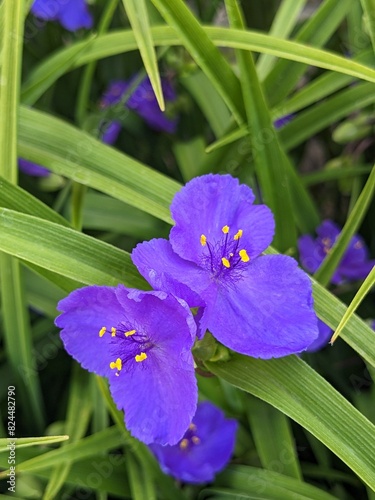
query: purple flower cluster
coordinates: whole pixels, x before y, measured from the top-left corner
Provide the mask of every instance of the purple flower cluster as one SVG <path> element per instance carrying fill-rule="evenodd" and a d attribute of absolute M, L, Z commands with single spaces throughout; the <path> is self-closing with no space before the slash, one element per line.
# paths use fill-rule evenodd
<path fill-rule="evenodd" d="M 57 21 L 66 29 L 70 31 L 75 31 L 84 28 L 88 29 L 92 27 L 93 23 L 93 19 L 89 11 L 85 0 L 35 0 L 31 8 L 31 12 L 37 17 L 46 21 Z"/>
<path fill-rule="evenodd" d="M 234 447 L 236 423 L 223 417 L 223 413 L 208 403 L 197 406 L 197 390 L 191 349 L 196 338 L 202 338 L 207 329 L 223 344 L 237 352 L 266 359 L 302 352 L 318 337 L 317 319 L 314 312 L 310 280 L 293 259 L 282 255 L 261 256 L 273 238 L 274 220 L 271 212 L 265 205 L 254 205 L 254 196 L 250 188 L 228 175 L 207 175 L 192 180 L 176 194 L 170 209 L 175 223 L 168 240 L 156 239 L 138 245 L 132 253 L 133 262 L 156 291 L 144 292 L 119 286 L 113 287 L 90 286 L 75 291 L 59 303 L 58 308 L 63 313 L 56 319 L 65 348 L 84 368 L 109 379 L 111 393 L 118 407 L 125 411 L 125 424 L 134 436 L 150 445 L 165 471 L 184 481 L 191 482 L 211 481 L 215 473 L 227 463 Z M 195 318 L 189 309 L 194 307 L 199 308 Z"/>

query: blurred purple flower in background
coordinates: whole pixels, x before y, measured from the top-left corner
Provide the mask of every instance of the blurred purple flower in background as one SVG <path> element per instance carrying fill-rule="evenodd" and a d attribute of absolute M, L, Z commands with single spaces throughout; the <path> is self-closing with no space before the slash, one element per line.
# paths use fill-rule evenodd
<path fill-rule="evenodd" d="M 313 309 L 312 289 L 309 277 L 300 269 L 293 258 L 282 255 L 259 256 L 272 242 L 274 231 L 274 217 L 266 205 L 252 205 L 255 198 L 250 188 L 229 175 L 216 175 L 210 174 L 192 180 L 176 194 L 172 202 L 171 210 L 175 225 L 171 231 L 169 240 L 157 239 L 139 244 L 133 251 L 132 258 L 139 271 L 155 289 L 167 291 L 184 299 L 191 307 L 204 306 L 199 323 L 201 335 L 208 329 L 221 343 L 235 351 L 255 357 L 267 358 L 284 356 L 305 350 L 318 336 L 317 319 Z"/>
<path fill-rule="evenodd" d="M 293 119 L 295 115 L 293 114 L 288 114 L 276 119 L 273 123 L 275 128 L 277 129 L 281 128 L 287 124 Z"/>
<path fill-rule="evenodd" d="M 155 130 L 170 133 L 175 133 L 177 126 L 177 118 L 171 118 L 161 111 L 158 104 L 149 79 L 147 76 L 133 91 L 129 98 L 124 106 L 132 110 L 142 117 L 149 126 Z M 134 77 L 127 81 L 120 80 L 112 82 L 107 89 L 102 97 L 101 104 L 103 108 L 114 105 L 120 102 L 126 92 L 132 85 L 134 81 Z M 114 120 L 107 125 L 102 137 L 103 142 L 109 144 L 113 144 L 116 140 L 121 129 L 121 122 Z M 162 78 L 162 88 L 164 97 L 166 102 L 172 102 L 176 100 L 176 94 L 174 89 L 169 80 Z"/>
<path fill-rule="evenodd" d="M 226 466 L 230 459 L 234 449 L 237 427 L 237 422 L 233 419 L 227 419 L 222 411 L 207 401 L 199 404 L 195 415 L 187 431 L 179 443 L 173 446 L 163 446 L 152 444 L 150 448 L 158 460 L 163 471 L 182 481 L 192 483 L 200 483 L 209 482 L 214 479 L 214 475 Z"/>
<path fill-rule="evenodd" d="M 327 345 L 333 333 L 333 330 L 325 323 L 322 320 L 318 319 L 318 328 L 319 332 L 318 337 L 306 350 L 308 352 L 315 352 L 322 349 L 323 348 Z"/>
<path fill-rule="evenodd" d="M 298 241 L 298 248 L 300 255 L 300 260 L 303 267 L 311 273 L 315 273 L 322 263 L 325 257 L 330 251 L 341 231 L 338 225 L 330 220 L 324 220 L 316 230 L 318 236 L 314 239 L 311 235 L 305 235 L 300 237 Z M 336 285 L 348 281 L 357 280 L 365 278 L 375 264 L 375 260 L 369 260 L 368 250 L 363 240 L 360 236 L 355 235 L 351 240 L 346 251 L 333 276 L 331 282 Z"/>
<path fill-rule="evenodd" d="M 45 177 L 49 175 L 50 171 L 44 167 L 41 166 L 30 161 L 20 158 L 18 160 L 18 166 L 21 171 L 26 174 L 32 176 L 41 177 Z"/>
<path fill-rule="evenodd" d="M 85 0 L 35 0 L 31 8 L 31 12 L 37 17 L 46 21 L 58 21 L 66 30 L 75 31 L 82 28 L 90 29 L 93 25 L 93 18 L 89 11 L 87 4 Z"/>
<path fill-rule="evenodd" d="M 191 351 L 196 331 L 194 319 L 186 304 L 173 296 L 158 292 L 143 292 L 119 286 L 115 287 L 91 286 L 76 290 L 58 304 L 58 310 L 64 311 L 56 320 L 56 325 L 62 329 L 61 338 L 68 353 L 86 369 L 109 379 L 111 394 L 119 409 L 125 410 L 125 425 L 134 436 L 147 444 L 154 442 L 164 445 L 176 443 L 181 439 L 195 414 L 197 401 L 197 388 Z"/>

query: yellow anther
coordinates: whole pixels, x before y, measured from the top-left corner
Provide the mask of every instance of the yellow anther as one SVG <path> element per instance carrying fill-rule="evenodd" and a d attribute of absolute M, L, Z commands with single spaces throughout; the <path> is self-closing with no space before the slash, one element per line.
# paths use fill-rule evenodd
<path fill-rule="evenodd" d="M 107 330 L 107 329 L 104 325 L 103 328 L 100 329 L 99 333 L 99 337 L 103 337 L 103 336 Z"/>
<path fill-rule="evenodd" d="M 236 234 L 235 233 L 234 240 L 238 240 L 242 237 L 243 233 L 243 230 L 241 229 L 240 228 Z"/>
<path fill-rule="evenodd" d="M 111 362 L 110 364 L 110 368 L 113 369 L 117 369 L 119 372 L 122 368 L 122 362 L 120 358 L 117 358 L 115 362 Z"/>
<path fill-rule="evenodd" d="M 189 445 L 189 440 L 185 438 L 181 440 L 179 444 L 180 449 L 183 450 L 187 449 Z"/>
<path fill-rule="evenodd" d="M 141 352 L 140 354 L 135 356 L 135 361 L 137 362 L 141 362 L 145 360 L 146 358 L 147 360 L 147 354 L 145 352 Z"/>
<path fill-rule="evenodd" d="M 135 328 L 134 330 L 132 330 L 125 332 L 125 336 L 128 337 L 134 335 L 136 332 Z"/>
<path fill-rule="evenodd" d="M 205 235 L 203 233 L 200 238 L 200 242 L 202 246 L 205 246 L 207 241 L 207 239 Z"/>
<path fill-rule="evenodd" d="M 228 233 L 230 228 L 228 227 L 230 226 L 226 225 L 222 227 L 222 231 L 225 235 L 226 234 Z"/>
<path fill-rule="evenodd" d="M 191 438 L 192 442 L 196 445 L 201 443 L 199 442 L 201 442 L 199 437 L 197 436 L 194 436 Z"/>
<path fill-rule="evenodd" d="M 239 251 L 239 254 L 242 262 L 247 262 L 251 259 L 250 258 L 247 253 L 245 249 L 243 249 Z"/>
<path fill-rule="evenodd" d="M 197 427 L 194 423 L 190 423 L 189 428 L 189 430 L 194 431 L 192 432 L 196 431 Z"/>
<path fill-rule="evenodd" d="M 230 268 L 230 263 L 228 259 L 224 257 L 220 260 L 222 260 L 222 264 L 227 268 Z"/>
<path fill-rule="evenodd" d="M 116 334 L 116 329 L 117 328 L 113 327 L 111 329 L 111 335 L 113 338 Z"/>

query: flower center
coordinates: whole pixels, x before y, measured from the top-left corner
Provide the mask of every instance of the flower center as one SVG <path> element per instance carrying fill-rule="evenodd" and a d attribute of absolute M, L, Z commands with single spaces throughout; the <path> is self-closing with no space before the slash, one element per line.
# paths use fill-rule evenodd
<path fill-rule="evenodd" d="M 136 363 L 140 363 L 144 361 L 148 358 L 147 352 L 154 346 L 147 335 L 136 329 L 130 329 L 126 327 L 124 323 L 120 323 L 117 327 L 113 327 L 108 331 L 106 327 L 102 327 L 99 332 L 99 336 L 103 337 L 107 332 L 110 333 L 114 343 L 118 351 L 119 355 L 115 360 L 110 362 L 110 368 L 118 370 L 115 373 L 117 377 L 126 364 Z"/>
<path fill-rule="evenodd" d="M 201 441 L 199 437 L 195 434 L 197 430 L 197 426 L 193 423 L 191 423 L 183 438 L 179 443 L 179 445 L 180 449 L 184 451 L 190 449 L 192 446 L 200 444 Z"/>
<path fill-rule="evenodd" d="M 250 258 L 247 253 L 246 249 L 242 247 L 241 240 L 243 233 L 243 229 L 238 229 L 235 235 L 234 233 L 227 224 L 221 228 L 222 236 L 218 241 L 210 242 L 207 239 L 206 235 L 202 234 L 200 238 L 200 242 L 203 248 L 204 246 L 203 259 L 203 263 L 204 267 L 209 267 L 213 275 L 217 277 L 225 273 L 232 272 L 234 269 L 239 270 L 243 269 L 244 265 L 250 261 Z"/>

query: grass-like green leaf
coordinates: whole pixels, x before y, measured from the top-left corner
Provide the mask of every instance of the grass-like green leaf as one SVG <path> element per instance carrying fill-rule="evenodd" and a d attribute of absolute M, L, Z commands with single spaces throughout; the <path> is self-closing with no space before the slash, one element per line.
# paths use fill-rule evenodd
<path fill-rule="evenodd" d="M 270 35 L 285 39 L 290 35 L 296 24 L 301 11 L 306 3 L 306 0 L 283 0 L 277 10 L 271 27 L 269 31 Z M 261 82 L 266 77 L 274 65 L 276 59 L 268 54 L 262 54 L 259 58 L 256 65 L 258 75 Z"/>
<path fill-rule="evenodd" d="M 237 387 L 248 392 L 271 404 L 297 422 L 314 435 L 340 458 L 368 485 L 375 490 L 375 465 L 373 459 L 373 451 L 375 447 L 375 427 L 324 379 L 297 356 L 289 356 L 281 359 L 263 360 L 251 358 L 236 354 L 228 362 L 216 363 L 207 363 L 208 369 Z"/>
<path fill-rule="evenodd" d="M 152 35 L 150 30 L 150 26 L 147 7 L 146 0 L 123 0 L 123 4 L 134 33 L 137 43 L 146 71 L 148 75 L 161 111 L 165 109 L 165 106 L 160 77 L 158 69 L 157 58 L 155 53 Z"/>
<path fill-rule="evenodd" d="M 370 37 L 373 49 L 375 52 L 375 18 L 374 14 L 375 10 L 375 0 L 361 0 L 361 4 L 364 12 L 365 14 L 365 21 Z"/>
<path fill-rule="evenodd" d="M 130 287 L 147 288 L 147 284 L 140 276 L 131 262 L 129 254 L 101 241 L 68 228 L 34 217 L 5 209 L 0 209 L 0 229 L 2 236 L 0 243 L 0 250 L 54 272 L 86 284 L 115 285 L 121 282 Z"/>
<path fill-rule="evenodd" d="M 63 435 L 59 436 L 49 436 L 35 437 L 21 438 L 17 438 L 16 445 L 17 449 L 27 447 L 33 446 L 44 445 L 42 446 L 63 442 L 69 439 L 69 435 Z M 0 438 L 0 452 L 10 452 L 8 447 L 9 443 L 9 438 Z"/>
<path fill-rule="evenodd" d="M 375 265 L 371 271 L 368 275 L 353 299 L 350 304 L 340 322 L 331 340 L 331 344 L 335 341 L 350 319 L 362 301 L 369 292 L 373 286 L 375 282 Z"/>

